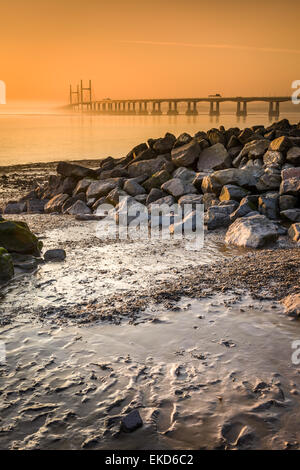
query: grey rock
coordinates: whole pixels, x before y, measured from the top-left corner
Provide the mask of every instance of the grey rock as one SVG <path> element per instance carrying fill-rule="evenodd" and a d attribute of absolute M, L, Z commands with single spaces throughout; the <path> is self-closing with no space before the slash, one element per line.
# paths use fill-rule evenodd
<path fill-rule="evenodd" d="M 195 193 L 197 192 L 195 187 L 190 183 L 185 182 L 179 178 L 173 178 L 168 181 L 161 186 L 161 189 L 176 198 L 177 198 L 183 195 L 191 193 Z"/>
<path fill-rule="evenodd" d="M 300 240 L 300 223 L 294 223 L 296 224 L 292 224 L 289 229 L 288 232 L 289 237 L 292 238 L 293 241 L 299 242 Z"/>
<path fill-rule="evenodd" d="M 86 192 L 90 185 L 94 180 L 88 178 L 84 178 L 79 181 L 78 182 L 73 192 L 73 196 L 75 196 L 80 193 L 86 193 Z"/>
<path fill-rule="evenodd" d="M 187 144 L 184 145 L 174 149 L 171 151 L 172 161 L 176 166 L 181 167 L 187 167 L 192 166 L 200 154 L 200 147 L 197 141 L 193 140 Z"/>
<path fill-rule="evenodd" d="M 27 213 L 35 214 L 39 213 L 43 213 L 45 205 L 48 201 L 44 200 L 36 199 L 31 199 L 26 201 L 26 209 Z"/>
<path fill-rule="evenodd" d="M 156 139 L 153 145 L 153 149 L 160 155 L 171 151 L 176 141 L 176 137 L 172 134 L 168 133 L 166 133 L 164 138 Z"/>
<path fill-rule="evenodd" d="M 4 214 L 20 214 L 26 211 L 26 202 L 15 202 L 11 201 L 6 204 L 3 211 Z"/>
<path fill-rule="evenodd" d="M 162 184 L 163 184 L 167 181 L 172 178 L 170 174 L 170 173 L 165 170 L 160 170 L 162 171 L 157 172 L 154 174 L 143 183 L 143 188 L 148 192 L 155 188 L 160 188 Z"/>
<path fill-rule="evenodd" d="M 44 212 L 46 213 L 61 212 L 62 208 L 62 207 L 67 200 L 69 199 L 69 195 L 65 194 L 57 194 L 59 195 L 55 196 L 46 203 L 44 207 Z"/>
<path fill-rule="evenodd" d="M 268 166 L 274 165 L 279 166 L 283 164 L 284 164 L 285 159 L 282 153 L 283 152 L 268 150 L 264 155 L 263 160 L 265 165 Z"/>
<path fill-rule="evenodd" d="M 249 191 L 239 186 L 233 185 L 224 185 L 222 189 L 219 197 L 220 201 L 227 201 L 231 200 L 240 201 L 249 193 Z"/>
<path fill-rule="evenodd" d="M 120 198 L 128 196 L 128 195 L 125 191 L 118 188 L 114 188 L 106 197 L 106 200 L 100 198 L 101 202 L 100 201 L 101 204 L 106 203 L 111 204 L 114 206 L 115 206 L 119 203 L 120 199 Z M 92 207 L 92 209 L 98 208 L 94 206 L 97 204 L 97 200 Z"/>
<path fill-rule="evenodd" d="M 174 172 L 172 176 L 174 177 L 172 178 L 178 178 L 186 182 L 192 183 L 195 178 L 197 174 L 197 173 L 192 170 L 188 169 L 184 167 L 178 167 Z"/>
<path fill-rule="evenodd" d="M 86 195 L 87 198 L 97 198 L 97 199 L 103 196 L 107 196 L 112 190 L 118 187 L 119 189 L 122 185 L 124 180 L 121 178 L 114 178 L 112 179 L 100 181 L 95 181 L 90 184 L 87 190 Z"/>
<path fill-rule="evenodd" d="M 285 152 L 292 146 L 291 142 L 289 138 L 285 136 L 281 136 L 271 141 L 270 146 L 269 144 L 269 149 L 274 151 Z"/>
<path fill-rule="evenodd" d="M 298 200 L 295 196 L 289 195 L 281 195 L 279 198 L 279 205 L 280 211 L 282 211 L 295 208 L 297 206 Z"/>
<path fill-rule="evenodd" d="M 123 431 L 128 432 L 132 432 L 139 428 L 143 426 L 143 422 L 138 410 L 133 410 L 126 416 L 122 419 L 122 421 L 121 426 Z"/>
<path fill-rule="evenodd" d="M 238 219 L 230 225 L 225 237 L 225 243 L 232 244 L 243 247 L 254 248 L 259 248 L 267 244 L 267 243 L 276 241 L 278 237 L 277 228 L 275 224 L 263 215 L 255 213 L 249 215 Z"/>
<path fill-rule="evenodd" d="M 157 188 L 152 188 L 147 198 L 146 203 L 148 205 L 166 196 L 166 193 L 163 191 Z"/>
<path fill-rule="evenodd" d="M 285 218 L 292 222 L 300 222 L 300 208 L 296 208 L 292 209 L 288 209 L 280 212 L 280 215 Z"/>
<path fill-rule="evenodd" d="M 73 178 L 81 179 L 86 177 L 97 178 L 97 172 L 94 170 L 80 166 L 80 165 L 73 164 L 66 162 L 60 162 L 57 167 L 57 173 L 64 176 L 65 177 L 75 177 Z"/>
<path fill-rule="evenodd" d="M 130 179 L 128 180 L 126 180 L 124 185 L 124 189 L 128 194 L 132 196 L 136 196 L 141 194 L 145 194 L 146 192 L 144 188 L 139 184 L 135 181 Z"/>
<path fill-rule="evenodd" d="M 46 262 L 51 261 L 64 261 L 66 257 L 66 253 L 64 249 L 49 249 L 51 250 L 47 250 L 44 255 L 44 259 Z"/>
<path fill-rule="evenodd" d="M 83 202 L 84 201 L 78 200 L 70 207 L 66 210 L 66 213 L 70 215 L 75 215 L 90 214 L 92 213 L 91 209 Z"/>
<path fill-rule="evenodd" d="M 267 167 L 262 174 L 256 186 L 257 190 L 260 191 L 278 190 L 280 186 L 281 178 L 280 170 L 276 168 L 272 167 Z"/>
<path fill-rule="evenodd" d="M 231 221 L 233 222 L 234 221 L 238 218 L 242 217 L 258 209 L 258 196 L 254 195 L 248 195 L 242 199 L 239 206 L 230 216 Z"/>
<path fill-rule="evenodd" d="M 204 149 L 201 153 L 199 157 L 198 163 L 197 165 L 198 171 L 211 170 L 220 170 L 228 168 L 231 166 L 231 159 L 226 149 L 223 144 L 218 143 L 208 148 Z"/>
<path fill-rule="evenodd" d="M 147 176 L 145 178 L 149 177 L 155 173 L 160 171 L 164 165 L 167 161 L 165 157 L 161 156 L 159 156 L 155 158 L 155 159 L 131 163 L 128 168 L 128 172 L 131 178 L 132 177 L 137 177 L 143 175 Z"/>
<path fill-rule="evenodd" d="M 270 219 L 277 219 L 279 215 L 279 194 L 276 192 L 270 192 L 264 194 L 259 197 L 258 202 L 258 209 L 260 213 L 264 215 Z"/>
<path fill-rule="evenodd" d="M 287 162 L 288 162 L 294 165 L 299 165 L 300 163 L 300 148 L 295 146 L 288 150 L 286 158 Z"/>
<path fill-rule="evenodd" d="M 230 204 L 222 205 L 214 205 L 208 208 L 207 212 L 205 216 L 205 222 L 208 230 L 214 230 L 214 229 L 227 227 L 231 222 L 230 218 L 230 214 L 235 211 L 237 205 L 233 200 Z"/>
<path fill-rule="evenodd" d="M 281 177 L 280 194 L 288 194 L 296 196 L 300 196 L 300 167 L 298 167 L 294 168 L 284 169 L 281 173 Z"/>
<path fill-rule="evenodd" d="M 174 144 L 173 148 L 175 148 L 179 147 L 188 143 L 192 140 L 192 138 L 189 134 L 185 133 L 182 133 L 176 140 Z"/>

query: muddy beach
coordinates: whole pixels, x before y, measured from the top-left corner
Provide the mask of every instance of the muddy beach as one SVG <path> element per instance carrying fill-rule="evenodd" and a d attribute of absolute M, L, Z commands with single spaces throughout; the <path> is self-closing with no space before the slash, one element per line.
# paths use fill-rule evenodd
<path fill-rule="evenodd" d="M 228 248 L 222 242 L 222 233 L 206 234 L 205 253 L 185 252 L 179 241 L 171 248 L 157 242 L 146 248 L 139 242 L 103 243 L 95 237 L 95 222 L 80 222 L 63 216 L 47 215 L 21 216 L 42 239 L 46 248 L 63 246 L 67 253 L 66 262 L 41 265 L 35 273 L 23 274 L 7 286 L 1 302 L 1 339 L 6 345 L 6 363 L 1 365 L 1 448 L 14 449 L 171 449 L 299 448 L 299 366 L 292 364 L 292 342 L 299 339 L 299 324 L 286 316 L 278 299 L 298 290 L 299 250 L 289 247 L 257 251 Z M 133 409 L 138 409 L 143 421 L 142 428 L 128 434 L 120 430 L 120 422 Z"/>
<path fill-rule="evenodd" d="M 199 189 L 199 174 L 206 182 L 216 184 L 212 176 L 220 171 L 243 175 L 244 169 L 229 168 L 204 175 L 189 168 L 171 169 L 178 188 L 182 186 L 189 196 L 207 199 L 206 215 L 216 215 L 217 226 L 204 228 L 204 247 L 197 251 L 186 249 L 185 239 L 107 240 L 99 238 L 98 228 L 102 221 L 95 218 L 96 211 L 85 212 L 86 218 L 69 213 L 70 205 L 49 211 L 9 213 L 16 204 L 23 204 L 24 193 L 34 194 L 51 209 L 53 199 L 65 196 L 63 203 L 94 205 L 90 198 L 75 199 L 77 187 L 86 183 L 86 176 L 74 178 L 70 190 L 70 176 L 55 176 L 57 163 L 2 167 L 0 195 L 3 202 L 5 222 L 26 223 L 35 238 L 36 247 L 43 243 L 42 254 L 54 249 L 64 250 L 67 258 L 56 262 L 47 262 L 42 258 L 30 269 L 24 270 L 24 263 L 15 263 L 14 277 L 1 287 L 0 308 L 0 344 L 2 354 L 0 368 L 0 449 L 300 449 L 299 408 L 300 374 L 297 345 L 300 339 L 299 322 L 294 316 L 289 316 L 282 300 L 299 294 L 299 246 L 287 233 L 287 221 L 271 218 L 273 195 L 253 212 L 251 194 L 245 196 L 254 183 L 240 181 L 241 187 L 226 184 L 229 195 L 228 205 L 219 199 L 221 188 L 213 195 Z M 246 221 L 249 212 L 249 218 L 266 225 L 263 248 L 257 249 L 226 242 L 227 231 L 239 220 Z M 88 185 L 104 185 L 92 172 L 98 171 L 99 161 L 81 162 L 83 168 L 63 163 L 61 171 L 90 172 Z M 119 186 L 110 188 L 111 180 L 125 177 L 108 178 L 107 172 L 125 173 L 119 162 L 108 160 L 102 166 L 111 199 L 123 191 Z M 133 165 L 151 165 L 157 160 L 167 168 L 158 172 L 171 172 L 169 160 L 162 160 L 154 155 L 151 161 L 133 158 Z M 156 174 L 147 179 L 130 175 L 122 187 L 138 189 Z M 126 418 L 138 411 L 140 423 L 125 432 Z M 262 170 L 247 170 L 247 178 L 255 176 L 257 185 L 261 184 Z M 229 216 L 246 207 L 246 212 L 231 221 Z M 149 194 L 136 194 L 137 202 L 148 200 Z M 261 212 L 267 206 L 269 221 Z M 276 176 L 277 192 L 281 183 Z M 235 198 L 238 189 L 240 194 L 238 203 Z M 56 178 L 54 188 L 49 184 Z M 62 193 L 62 186 L 69 194 Z"/>

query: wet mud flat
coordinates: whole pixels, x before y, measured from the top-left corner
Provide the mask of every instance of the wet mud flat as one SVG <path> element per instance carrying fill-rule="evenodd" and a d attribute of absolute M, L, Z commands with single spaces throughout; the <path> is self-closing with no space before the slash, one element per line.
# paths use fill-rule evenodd
<path fill-rule="evenodd" d="M 293 342 L 300 339 L 299 323 L 285 316 L 279 300 L 288 294 L 299 292 L 299 249 L 283 245 L 269 250 L 251 251 L 224 247 L 222 233 L 207 234 L 203 251 L 184 251 L 182 241 L 145 243 L 141 241 L 128 242 L 104 241 L 96 237 L 96 222 L 79 222 L 66 216 L 46 215 L 13 216 L 26 221 L 32 230 L 40 236 L 46 248 L 63 247 L 67 253 L 66 262 L 41 265 L 35 273 L 23 274 L 2 290 L 0 340 L 5 345 L 6 359 L 0 366 L 0 448 L 7 449 L 212 449 L 219 448 L 300 449 L 299 410 L 300 367 L 292 361 Z M 132 434 L 121 431 L 122 418 L 135 409 L 139 410 L 144 425 Z"/>
<path fill-rule="evenodd" d="M 6 343 L 7 361 L 1 367 L 1 402 L 0 445 L 2 449 L 245 449 L 299 449 L 300 436 L 299 423 L 299 406 L 300 368 L 292 363 L 292 342 L 299 338 L 299 325 L 290 321 L 272 301 L 258 301 L 246 296 L 237 300 L 234 295 L 224 294 L 207 299 L 199 300 L 183 298 L 172 311 L 162 305 L 146 308 L 141 323 L 117 325 L 106 323 L 99 324 L 60 326 L 45 322 L 38 324 L 28 320 L 18 321 L 1 329 L 1 340 Z M 121 430 L 121 421 L 129 412 L 138 409 L 144 425 L 132 433 L 126 433 Z"/>

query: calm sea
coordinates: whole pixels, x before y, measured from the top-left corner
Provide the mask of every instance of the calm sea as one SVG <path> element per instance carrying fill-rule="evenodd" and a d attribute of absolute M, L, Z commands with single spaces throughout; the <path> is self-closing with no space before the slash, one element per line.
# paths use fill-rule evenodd
<path fill-rule="evenodd" d="M 161 137 L 168 131 L 178 135 L 183 132 L 193 134 L 200 130 L 207 130 L 212 127 L 223 125 L 227 128 L 233 126 L 244 127 L 259 124 L 269 125 L 270 121 L 267 114 L 261 113 L 249 114 L 246 119 L 242 118 L 238 119 L 234 113 L 223 114 L 218 118 L 211 118 L 206 114 L 200 114 L 192 117 L 183 115 L 173 116 L 104 116 L 77 114 L 50 113 L 46 114 L 0 114 L 0 166 L 16 164 L 83 159 L 103 158 L 110 155 L 116 157 L 125 156 L 133 146 L 150 138 Z M 279 118 L 287 117 L 292 124 L 300 121 L 300 113 L 284 113 Z"/>

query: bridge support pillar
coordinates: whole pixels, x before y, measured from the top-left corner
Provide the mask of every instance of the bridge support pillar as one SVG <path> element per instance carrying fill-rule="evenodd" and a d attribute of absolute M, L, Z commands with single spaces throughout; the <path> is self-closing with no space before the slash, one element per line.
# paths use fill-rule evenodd
<path fill-rule="evenodd" d="M 167 114 L 170 115 L 176 115 L 178 114 L 177 103 L 176 101 L 172 102 L 170 100 L 169 105 L 169 106 Z"/>
<path fill-rule="evenodd" d="M 187 104 L 187 108 L 186 115 L 198 115 L 197 107 L 197 103 L 195 102 L 188 101 Z"/>
<path fill-rule="evenodd" d="M 139 102 L 139 105 L 138 114 L 143 115 L 147 115 L 148 113 L 147 106 L 147 102 Z"/>
<path fill-rule="evenodd" d="M 269 105 L 269 117 L 271 118 L 273 117 L 278 118 L 280 114 L 280 103 L 278 102 L 270 102 Z"/>
<path fill-rule="evenodd" d="M 161 107 L 161 102 L 156 102 L 154 101 L 152 105 L 152 110 L 151 114 L 157 115 L 161 115 L 162 114 Z"/>
<path fill-rule="evenodd" d="M 210 113 L 209 111 L 210 116 L 219 116 L 220 114 L 220 110 L 219 101 L 216 101 L 215 104 L 215 110 L 214 107 L 214 103 L 212 100 L 210 103 Z"/>

